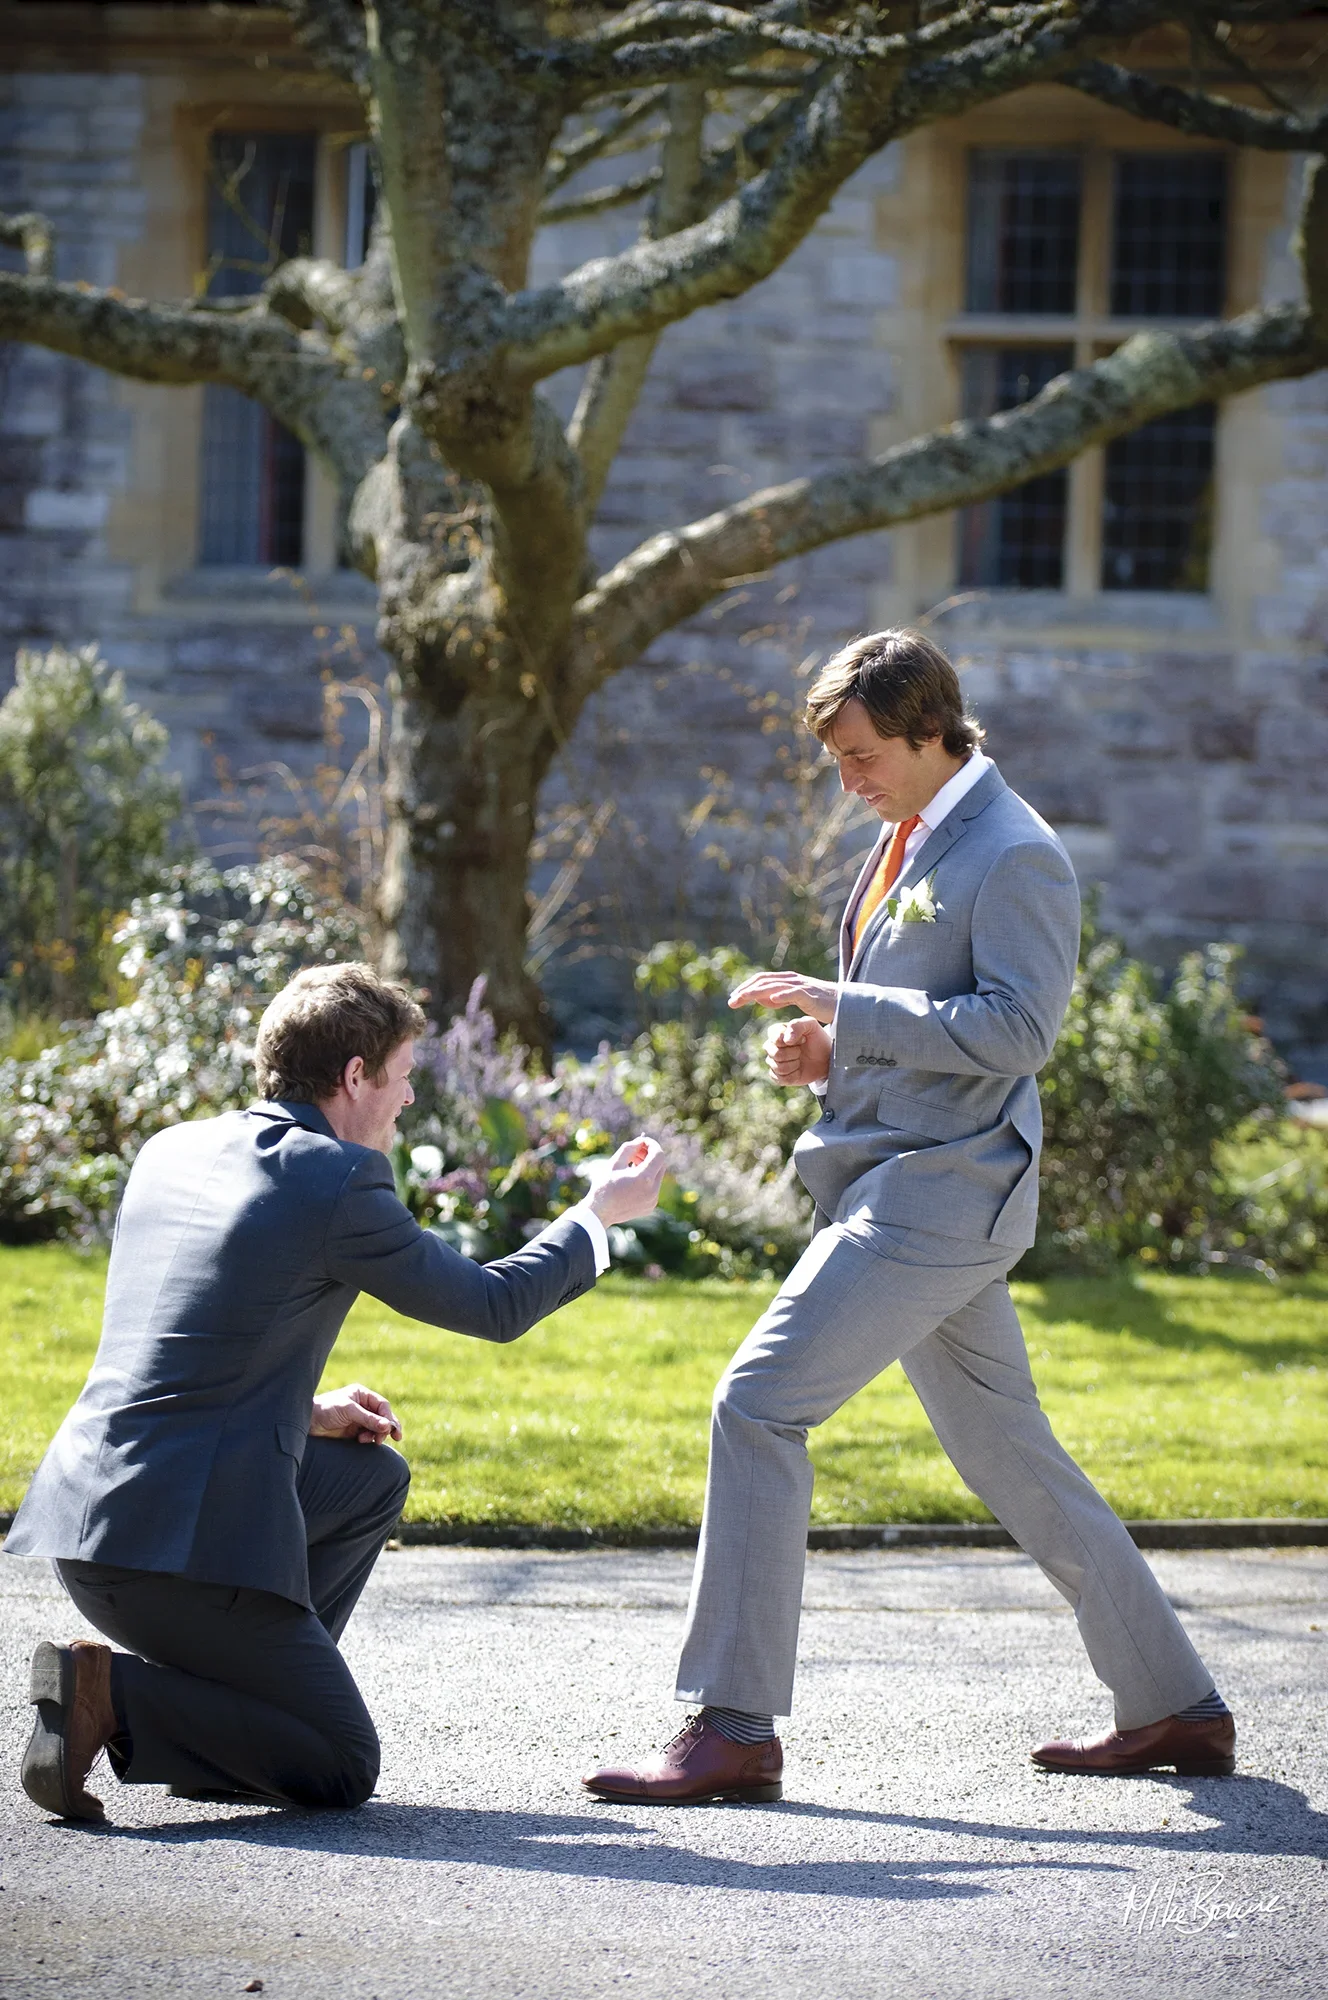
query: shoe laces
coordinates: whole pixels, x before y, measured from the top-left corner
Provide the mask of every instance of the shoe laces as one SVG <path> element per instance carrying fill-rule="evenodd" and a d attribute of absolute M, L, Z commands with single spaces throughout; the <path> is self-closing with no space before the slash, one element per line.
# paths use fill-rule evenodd
<path fill-rule="evenodd" d="M 665 1755 L 691 1740 L 699 1740 L 705 1727 L 701 1713 L 697 1714 L 689 1718 L 682 1729 L 665 1746 L 664 1751 Z"/>

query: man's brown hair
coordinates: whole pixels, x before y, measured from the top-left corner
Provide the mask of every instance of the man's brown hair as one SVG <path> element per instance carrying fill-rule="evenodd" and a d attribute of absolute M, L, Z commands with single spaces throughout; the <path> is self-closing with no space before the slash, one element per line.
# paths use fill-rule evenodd
<path fill-rule="evenodd" d="M 405 986 L 383 979 L 367 963 L 344 962 L 302 969 L 270 1003 L 260 1020 L 255 1051 L 258 1090 L 262 1099 L 313 1103 L 334 1096 L 347 1064 L 359 1055 L 371 1080 L 379 1083 L 392 1052 L 425 1030 L 425 1016 Z"/>
<path fill-rule="evenodd" d="M 966 711 L 958 676 L 946 655 L 923 633 L 894 628 L 860 638 L 847 645 L 822 668 L 808 692 L 805 715 L 808 727 L 823 743 L 844 706 L 854 698 L 864 705 L 879 736 L 904 737 L 915 751 L 939 733 L 947 755 L 961 758 L 980 746 L 986 733 Z"/>

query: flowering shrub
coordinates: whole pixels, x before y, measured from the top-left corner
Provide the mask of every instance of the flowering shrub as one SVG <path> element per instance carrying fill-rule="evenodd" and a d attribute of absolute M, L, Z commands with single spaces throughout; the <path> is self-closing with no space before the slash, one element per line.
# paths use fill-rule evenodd
<path fill-rule="evenodd" d="M 34 1058 L 0 1062 L 0 1240 L 23 1241 L 62 1234 L 88 1239 L 107 1232 L 138 1147 L 160 1127 L 252 1101 L 252 1042 L 262 1008 L 300 966 L 361 955 L 362 941 L 352 916 L 316 893 L 306 872 L 286 861 L 220 872 L 203 864 L 177 870 L 162 890 L 137 902 L 116 935 L 124 1000 L 86 1024 L 71 1024 Z M 788 1268 L 807 1237 L 807 1204 L 782 1158 L 740 1163 L 706 1152 L 698 1134 L 679 1128 L 652 1102 L 651 1064 L 643 1055 L 617 1056 L 605 1046 L 590 1063 L 564 1056 L 546 1076 L 517 1042 L 498 1035 L 478 981 L 463 1015 L 417 1044 L 416 1103 L 404 1116 L 394 1165 L 401 1195 L 418 1219 L 482 1262 L 516 1247 L 587 1192 L 586 1166 L 645 1126 L 666 1142 L 672 1166 L 658 1214 L 612 1234 L 615 1256 L 631 1268 L 692 1274 L 765 1274 Z"/>
<path fill-rule="evenodd" d="M 483 1002 L 484 980 L 476 980 L 466 1010 L 442 1033 L 433 1033 L 417 1045 L 416 1104 L 404 1115 L 396 1165 L 402 1196 L 421 1222 L 438 1228 L 468 1254 L 488 1258 L 516 1245 L 586 1192 L 581 1163 L 608 1153 L 635 1128 L 633 1113 L 619 1089 L 607 1051 L 590 1066 L 563 1058 L 548 1077 L 533 1070 L 527 1050 L 510 1038 L 500 1038 Z"/>
<path fill-rule="evenodd" d="M 234 1107 L 252 1099 L 251 1053 L 254 1029 L 267 1001 L 300 966 L 361 955 L 360 931 L 341 905 L 318 898 L 302 868 L 278 859 L 221 873 L 205 863 L 176 868 L 159 890 L 137 901 L 115 934 L 124 999 L 86 1024 L 72 1024 L 34 1059 L 0 1061 L 0 1239 L 16 1241 L 61 1234 L 89 1236 L 109 1226 L 129 1167 L 144 1139 L 165 1125 Z"/>
<path fill-rule="evenodd" d="M 417 1045 L 416 1103 L 404 1116 L 394 1165 L 401 1194 L 419 1220 L 481 1262 L 517 1247 L 586 1192 L 586 1168 L 640 1129 L 659 1137 L 671 1161 L 658 1213 L 612 1235 L 617 1260 L 644 1272 L 757 1276 L 786 1272 L 807 1242 L 811 1207 L 790 1163 L 793 1142 L 817 1109 L 809 1092 L 780 1090 L 766 1079 L 759 1049 L 763 1026 L 721 1011 L 656 1022 L 624 1054 L 604 1046 L 589 1063 L 563 1056 L 545 1075 L 515 1040 L 498 1036 L 479 981 L 463 1014 Z M 1046 1119 L 1042 1234 L 1023 1271 L 1109 1263 L 1131 1255 L 1189 1263 L 1236 1261 L 1303 1268 L 1315 1262 L 1328 1208 L 1328 1150 L 1316 1132 L 1295 1148 L 1270 1116 L 1280 1097 L 1277 1064 L 1240 1015 L 1226 947 L 1187 959 L 1169 988 L 1091 927 L 1064 1032 L 1042 1079 Z M 33 1058 L 0 1062 L 0 1240 L 93 1235 L 107 1230 L 137 1148 L 159 1127 L 249 1101 L 253 1033 L 264 1004 L 300 966 L 360 955 L 363 941 L 344 907 L 321 899 L 300 867 L 276 861 L 220 874 L 204 865 L 178 870 L 164 889 L 137 902 L 117 934 L 124 999 L 87 1025 L 70 1027 Z M 686 945 L 657 952 L 650 977 L 683 983 L 687 1009 L 719 996 L 733 968 Z"/>
<path fill-rule="evenodd" d="M 742 1163 L 706 1151 L 697 1133 L 687 1130 L 654 1095 L 646 1037 L 629 1056 L 615 1055 L 605 1044 L 591 1062 L 561 1057 L 547 1076 L 532 1068 L 528 1052 L 511 1038 L 500 1038 L 483 1004 L 483 980 L 477 981 L 464 1014 L 417 1047 L 416 1104 L 405 1116 L 396 1166 L 403 1197 L 421 1222 L 437 1228 L 467 1254 L 486 1259 L 516 1246 L 586 1193 L 586 1163 L 610 1154 L 624 1139 L 645 1128 L 665 1143 L 671 1163 L 658 1214 L 612 1234 L 615 1257 L 632 1267 L 691 1275 L 771 1272 L 787 1269 L 806 1242 L 810 1209 L 783 1157 Z"/>

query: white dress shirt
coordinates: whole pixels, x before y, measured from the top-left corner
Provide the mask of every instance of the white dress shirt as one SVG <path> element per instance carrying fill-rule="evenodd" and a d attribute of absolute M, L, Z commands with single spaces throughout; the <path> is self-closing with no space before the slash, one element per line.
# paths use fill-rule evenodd
<path fill-rule="evenodd" d="M 918 815 L 919 823 L 908 837 L 900 870 L 900 875 L 929 836 L 978 781 L 992 762 L 981 750 L 974 750 L 962 766 L 936 793 Z M 862 899 L 860 894 L 854 906 L 854 918 Z M 869 877 L 862 890 L 864 896 L 873 878 Z"/>
<path fill-rule="evenodd" d="M 594 1213 L 588 1198 L 564 1212 L 565 1216 L 577 1222 L 588 1234 L 594 1252 L 596 1276 L 602 1275 L 609 1269 L 611 1261 L 609 1242 L 606 1228 L 602 1220 Z"/>
<path fill-rule="evenodd" d="M 974 749 L 961 767 L 937 792 L 919 814 L 919 824 L 910 835 L 905 847 L 903 864 L 904 868 L 924 842 L 979 780 L 992 761 L 980 750 Z"/>
<path fill-rule="evenodd" d="M 950 812 L 975 785 L 993 761 L 976 748 L 957 772 L 938 791 L 918 815 L 919 822 L 907 840 L 900 871 L 901 875 L 916 852 Z M 827 1089 L 825 1081 L 810 1086 L 816 1097 L 823 1099 Z M 864 895 L 871 880 L 870 876 L 863 889 Z M 860 896 L 854 906 L 854 915 L 860 900 Z"/>

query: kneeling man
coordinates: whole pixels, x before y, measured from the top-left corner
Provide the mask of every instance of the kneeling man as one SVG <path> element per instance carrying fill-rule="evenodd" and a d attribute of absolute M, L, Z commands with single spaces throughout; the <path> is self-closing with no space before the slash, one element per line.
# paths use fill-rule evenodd
<path fill-rule="evenodd" d="M 379 1739 L 337 1643 L 407 1494 L 409 1468 L 390 1443 L 402 1430 L 386 1399 L 361 1386 L 314 1394 L 344 1320 L 362 1289 L 412 1319 L 504 1343 L 591 1287 L 608 1262 L 606 1227 L 653 1209 L 664 1169 L 659 1146 L 641 1139 L 621 1148 L 595 1192 L 520 1251 L 481 1268 L 420 1228 L 396 1196 L 388 1158 L 424 1017 L 407 992 L 358 963 L 306 969 L 271 1003 L 261 1021 L 255 1056 L 261 1101 L 243 1111 L 171 1127 L 146 1142 L 129 1176 L 109 1266 L 102 1340 L 88 1381 L 37 1471 L 5 1546 L 6 1553 L 50 1558 L 80 1613 L 124 1651 L 90 1641 L 37 1646 L 30 1690 L 38 1714 L 21 1772 L 27 1794 L 49 1813 L 89 1821 L 105 1817 L 85 1782 L 103 1748 L 121 1782 L 168 1785 L 179 1796 L 323 1807 L 354 1807 L 372 1794 L 379 1767 Z"/>

